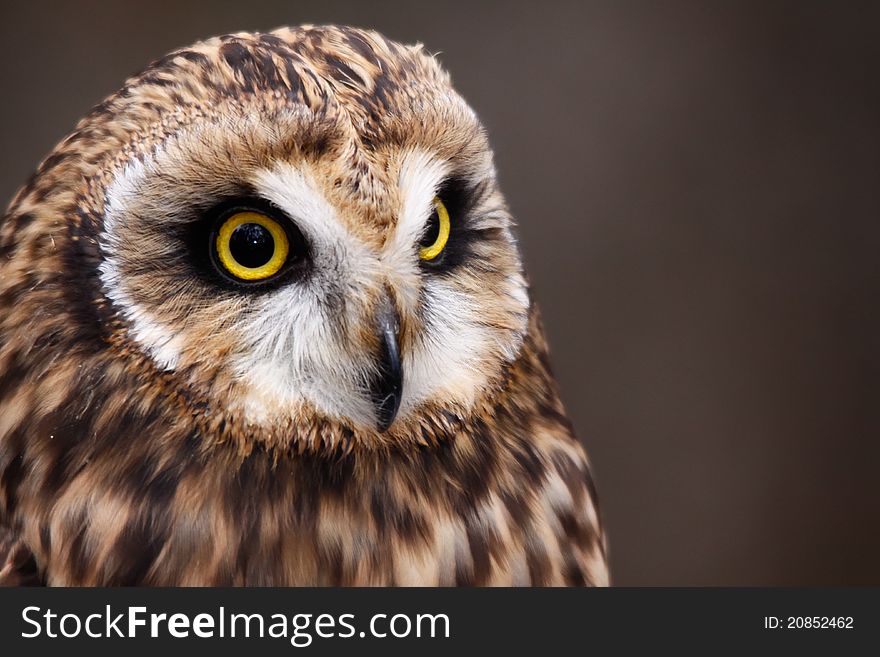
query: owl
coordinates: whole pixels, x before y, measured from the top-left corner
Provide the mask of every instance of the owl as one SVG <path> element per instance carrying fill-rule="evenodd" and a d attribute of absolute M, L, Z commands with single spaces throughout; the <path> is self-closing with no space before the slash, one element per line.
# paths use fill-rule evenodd
<path fill-rule="evenodd" d="M 435 59 L 418 46 L 401 46 L 374 32 L 351 28 L 302 26 L 265 33 L 238 33 L 204 41 L 159 59 L 90 112 L 45 160 L 14 199 L 0 226 L 0 574 L 4 582 L 78 586 L 151 585 L 519 586 L 604 585 L 608 580 L 605 540 L 588 462 L 560 401 L 537 308 L 532 301 L 485 130 Z"/>

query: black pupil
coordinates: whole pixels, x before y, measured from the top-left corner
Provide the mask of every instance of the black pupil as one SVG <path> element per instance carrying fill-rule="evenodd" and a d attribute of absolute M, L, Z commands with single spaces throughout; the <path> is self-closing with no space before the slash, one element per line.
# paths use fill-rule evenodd
<path fill-rule="evenodd" d="M 421 246 L 426 247 L 426 248 L 432 246 L 438 240 L 440 229 L 440 223 L 438 214 L 435 208 L 430 216 L 427 225 L 425 234 L 421 242 Z"/>
<path fill-rule="evenodd" d="M 263 266 L 271 260 L 275 250 L 274 238 L 267 228 L 259 224 L 253 223 L 243 223 L 234 229 L 230 238 L 229 247 L 231 255 L 240 265 L 250 268 L 257 268 Z"/>

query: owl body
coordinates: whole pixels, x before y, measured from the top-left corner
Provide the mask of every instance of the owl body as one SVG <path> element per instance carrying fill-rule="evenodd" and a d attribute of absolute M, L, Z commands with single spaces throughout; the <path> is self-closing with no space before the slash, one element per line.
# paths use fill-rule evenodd
<path fill-rule="evenodd" d="M 305 27 L 214 38 L 160 59 L 94 110 L 46 160 L 13 201 L 0 231 L 0 580 L 65 585 L 579 585 L 607 583 L 604 541 L 588 464 L 559 400 L 536 307 L 531 301 L 484 130 L 433 58 L 370 32 L 342 27 Z"/>

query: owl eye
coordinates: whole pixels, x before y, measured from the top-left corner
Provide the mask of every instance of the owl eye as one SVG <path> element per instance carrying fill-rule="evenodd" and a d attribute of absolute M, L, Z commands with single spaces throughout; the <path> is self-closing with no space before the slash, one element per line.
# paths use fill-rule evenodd
<path fill-rule="evenodd" d="M 252 282 L 265 280 L 278 273 L 286 263 L 290 250 L 290 245 L 286 231 L 279 222 L 264 214 L 252 211 L 237 211 L 221 219 L 214 241 L 215 254 L 220 267 L 233 277 L 242 281 Z"/>
<path fill-rule="evenodd" d="M 448 241 L 450 233 L 450 217 L 446 207 L 439 197 L 434 197 L 433 202 L 434 210 L 430 216 L 425 234 L 420 243 L 419 257 L 426 261 L 431 261 L 437 258 L 442 252 Z"/>

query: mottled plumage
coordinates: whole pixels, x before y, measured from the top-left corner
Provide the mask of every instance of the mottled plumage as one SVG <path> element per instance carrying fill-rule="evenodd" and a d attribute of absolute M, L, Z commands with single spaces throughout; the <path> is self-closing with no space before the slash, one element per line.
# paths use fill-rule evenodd
<path fill-rule="evenodd" d="M 14 200 L 0 227 L 0 576 L 10 584 L 37 581 L 60 585 L 175 584 L 242 585 L 577 585 L 607 583 L 604 541 L 588 465 L 558 396 L 536 307 L 531 303 L 483 128 L 432 56 L 366 31 L 331 26 L 223 36 L 176 52 L 156 62 L 91 112 L 43 163 Z M 258 288 L 223 283 L 210 273 L 198 225 L 219 200 L 256 196 L 296 221 L 307 244 L 301 270 L 273 285 Z M 449 245 L 438 263 L 420 262 L 417 245 L 435 193 L 447 199 L 453 224 Z M 374 391 L 389 357 L 383 336 L 393 334 L 403 372 L 399 411 L 386 429 Z M 392 318 L 389 330 L 377 332 L 376 317 Z"/>

